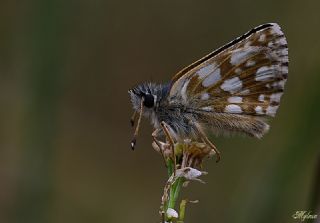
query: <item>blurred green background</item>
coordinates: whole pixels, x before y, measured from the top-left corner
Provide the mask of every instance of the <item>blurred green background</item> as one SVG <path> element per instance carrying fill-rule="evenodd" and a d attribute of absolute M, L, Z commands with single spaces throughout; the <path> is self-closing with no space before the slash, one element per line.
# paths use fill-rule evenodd
<path fill-rule="evenodd" d="M 136 151 L 132 152 L 129 145 L 133 131 L 130 127 L 129 120 L 132 111 L 127 90 L 140 82 L 147 81 L 164 82 L 169 80 L 175 72 L 218 47 L 258 25 L 267 22 L 278 22 L 287 36 L 290 62 L 289 79 L 279 112 L 273 121 L 271 131 L 261 140 L 240 137 L 212 138 L 222 153 L 222 161 L 217 164 L 212 160 L 206 161 L 205 168 L 210 174 L 204 177 L 207 184 L 192 183 L 181 196 L 200 200 L 200 204 L 190 204 L 187 208 L 186 222 L 235 222 L 239 223 L 298 222 L 291 217 L 297 210 L 309 210 L 315 213 L 320 201 L 320 167 L 319 163 L 320 129 L 320 2 L 315 0 L 257 1 L 253 0 L 237 1 L 186 0 L 156 1 L 139 0 L 135 1 L 98 0 L 88 1 L 41 0 L 19 1 L 3 0 L 0 4 L 0 106 L 0 223 L 101 222 L 121 223 L 128 222 L 159 222 L 158 211 L 166 174 L 161 158 L 151 147 L 151 125 L 144 119 Z"/>

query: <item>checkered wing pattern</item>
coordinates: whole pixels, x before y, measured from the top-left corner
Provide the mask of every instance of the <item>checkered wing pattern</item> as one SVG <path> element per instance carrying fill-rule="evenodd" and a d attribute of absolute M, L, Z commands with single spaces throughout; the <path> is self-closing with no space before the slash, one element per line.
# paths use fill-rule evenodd
<path fill-rule="evenodd" d="M 204 57 L 182 70 L 173 77 L 170 91 L 169 100 L 173 101 L 177 99 L 187 105 L 193 105 L 196 109 L 214 113 L 233 114 L 258 117 L 269 116 L 275 116 L 284 88 L 288 73 L 288 51 L 286 39 L 278 24 L 272 23 L 258 26 L 247 33 Z"/>

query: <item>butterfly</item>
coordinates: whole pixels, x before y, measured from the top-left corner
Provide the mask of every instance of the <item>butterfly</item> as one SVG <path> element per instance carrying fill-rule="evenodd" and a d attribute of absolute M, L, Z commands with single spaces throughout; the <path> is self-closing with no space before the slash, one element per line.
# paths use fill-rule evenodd
<path fill-rule="evenodd" d="M 133 126 L 138 114 L 138 120 L 131 146 L 134 149 L 142 115 L 150 119 L 155 129 L 152 135 L 155 142 L 159 145 L 159 136 L 165 136 L 172 145 L 176 142 L 182 142 L 187 139 L 204 142 L 216 152 L 218 162 L 220 158 L 220 153 L 208 138 L 207 133 L 211 132 L 216 134 L 231 133 L 239 133 L 258 138 L 262 137 L 269 129 L 267 122 L 267 117 L 275 117 L 288 75 L 288 50 L 286 38 L 279 25 L 275 23 L 269 23 L 258 26 L 186 67 L 176 74 L 171 81 L 165 84 L 144 83 L 137 86 L 128 91 L 130 95 L 132 104 L 135 112 L 131 120 Z"/>

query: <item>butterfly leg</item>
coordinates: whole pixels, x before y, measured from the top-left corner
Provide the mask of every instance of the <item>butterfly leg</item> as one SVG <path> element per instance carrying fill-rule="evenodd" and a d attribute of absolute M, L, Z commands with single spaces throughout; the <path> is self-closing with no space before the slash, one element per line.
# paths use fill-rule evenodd
<path fill-rule="evenodd" d="M 135 110 L 134 112 L 130 119 L 131 126 L 134 127 L 136 116 L 137 112 Z"/>
<path fill-rule="evenodd" d="M 206 143 L 209 146 L 215 151 L 217 158 L 216 162 L 219 162 L 221 158 L 220 152 L 219 151 L 213 143 L 209 140 L 204 132 L 198 124 L 195 125 L 201 137 L 201 138 L 205 144 Z"/>
<path fill-rule="evenodd" d="M 167 125 L 163 120 L 161 123 L 161 126 L 168 140 L 170 145 L 171 145 L 172 151 L 172 157 L 174 164 L 174 175 L 176 175 L 176 160 L 174 148 L 174 142 L 173 138 L 170 133 Z"/>
<path fill-rule="evenodd" d="M 153 141 L 154 141 L 159 148 L 161 154 L 164 160 L 165 164 L 165 166 L 167 166 L 166 159 L 164 154 L 162 142 L 157 139 L 157 137 L 159 133 L 161 130 L 161 128 L 157 128 L 159 129 L 155 129 L 152 134 Z"/>

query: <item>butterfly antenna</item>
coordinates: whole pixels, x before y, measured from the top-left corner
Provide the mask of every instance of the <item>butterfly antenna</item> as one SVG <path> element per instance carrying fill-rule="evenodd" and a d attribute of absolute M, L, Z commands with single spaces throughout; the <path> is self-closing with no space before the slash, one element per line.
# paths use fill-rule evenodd
<path fill-rule="evenodd" d="M 141 101 L 140 107 L 140 111 L 138 120 L 137 125 L 135 129 L 135 130 L 132 141 L 131 142 L 131 148 L 133 151 L 136 144 L 136 139 L 138 135 L 141 121 L 143 110 L 143 106 L 144 98 L 142 98 Z"/>
<path fill-rule="evenodd" d="M 131 126 L 134 127 L 136 116 L 137 112 L 135 110 L 134 112 L 130 119 Z"/>

